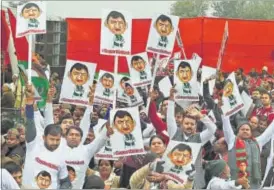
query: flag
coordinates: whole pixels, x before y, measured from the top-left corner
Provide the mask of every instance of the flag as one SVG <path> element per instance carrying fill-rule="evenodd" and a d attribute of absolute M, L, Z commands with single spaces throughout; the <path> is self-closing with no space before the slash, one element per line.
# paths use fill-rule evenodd
<path fill-rule="evenodd" d="M 28 58 L 28 47 L 29 45 L 27 40 L 26 37 L 16 38 L 16 19 L 10 9 L 8 9 L 8 11 L 10 22 L 11 27 L 12 35 L 14 39 L 16 51 L 16 54 L 18 58 L 19 76 L 20 82 L 17 84 L 21 86 L 17 89 L 18 94 L 16 94 L 17 99 L 16 100 L 16 106 L 21 105 L 22 105 L 22 102 L 23 98 L 19 98 L 22 96 L 22 91 L 24 87 L 27 82 L 27 78 Z M 49 82 L 46 76 L 45 72 L 39 63 L 41 59 L 37 54 L 33 54 L 32 57 L 32 80 L 31 78 L 32 83 L 35 88 L 35 99 L 39 101 L 38 102 L 37 104 L 38 108 L 43 108 L 46 104 L 47 94 L 49 86 Z"/>
<path fill-rule="evenodd" d="M 10 30 L 8 26 L 5 14 L 5 11 L 3 10 L 1 10 L 1 42 L 2 40 L 1 45 L 1 51 L 4 57 L 4 65 L 6 65 L 10 63 L 8 52 L 8 45 L 10 37 Z"/>

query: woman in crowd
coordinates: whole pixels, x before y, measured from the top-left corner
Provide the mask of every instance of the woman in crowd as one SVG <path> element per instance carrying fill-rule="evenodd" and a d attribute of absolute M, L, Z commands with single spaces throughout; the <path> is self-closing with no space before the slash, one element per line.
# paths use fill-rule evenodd
<path fill-rule="evenodd" d="M 150 149 L 151 152 L 157 154 L 157 156 L 161 158 L 163 155 L 166 149 L 166 144 L 163 138 L 164 137 L 162 137 L 158 135 L 153 135 L 155 136 L 152 136 L 149 143 Z"/>

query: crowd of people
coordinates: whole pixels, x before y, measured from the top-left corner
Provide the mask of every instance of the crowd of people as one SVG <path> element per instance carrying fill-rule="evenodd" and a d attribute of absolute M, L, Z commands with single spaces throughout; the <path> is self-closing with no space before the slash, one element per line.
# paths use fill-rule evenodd
<path fill-rule="evenodd" d="M 98 160 L 93 157 L 104 146 L 106 141 L 113 133 L 109 120 L 109 114 L 112 106 L 107 104 L 95 105 L 93 101 L 96 81 L 93 85 L 89 94 L 89 103 L 87 107 L 58 103 L 62 79 L 57 73 L 53 73 L 50 78 L 50 87 L 48 93 L 46 107 L 42 110 L 38 110 L 34 96 L 34 89 L 33 85 L 27 85 L 25 91 L 25 104 L 22 123 L 16 123 L 8 116 L 1 119 L 1 132 L 2 136 L 1 147 L 1 181 L 3 189 L 23 189 L 36 188 L 45 189 L 49 188 L 56 189 L 112 189 L 116 188 L 139 189 L 255 189 L 263 187 L 274 187 L 274 160 L 272 156 L 272 168 L 266 173 L 267 164 L 270 156 L 274 149 L 271 145 L 271 139 L 274 132 L 274 72 L 269 74 L 267 66 L 260 71 L 253 70 L 249 72 L 240 68 L 235 71 L 236 81 L 240 92 L 245 91 L 253 100 L 253 110 L 246 116 L 239 112 L 229 117 L 223 115 L 221 108 L 223 91 L 229 73 L 219 71 L 216 75 L 208 78 L 203 82 L 203 96 L 200 95 L 199 100 L 184 108 L 177 104 L 174 98 L 176 92 L 174 85 L 170 90 L 170 96 L 166 99 L 158 86 L 158 82 L 161 77 L 157 77 L 152 92 L 148 87 L 138 88 L 139 93 L 143 98 L 145 105 L 139 106 L 140 120 L 146 154 L 122 157 L 117 160 Z M 195 163 L 195 171 L 184 184 L 177 183 L 166 175 L 155 171 L 155 164 L 160 161 L 170 140 L 195 143 L 202 143 L 202 149 Z M 13 108 L 15 103 L 15 92 L 18 76 L 13 74 L 12 81 L 6 81 L 2 86 L 1 108 Z M 95 134 L 94 129 L 100 118 L 108 121 L 101 129 L 100 134 Z M 36 169 L 38 164 L 48 167 L 51 172 L 44 170 L 37 174 Z M 210 96 L 209 81 L 216 79 L 213 92 Z M 212 123 L 207 114 L 212 110 L 217 121 Z M 125 103 L 117 102 L 117 108 L 127 108 Z M 173 86 L 173 71 L 169 70 L 170 80 Z M 199 69 L 197 81 L 201 82 L 201 73 Z M 148 97 L 152 100 L 146 106 Z M 147 115 L 145 106 L 149 107 Z M 244 158 L 243 162 L 239 161 Z"/>

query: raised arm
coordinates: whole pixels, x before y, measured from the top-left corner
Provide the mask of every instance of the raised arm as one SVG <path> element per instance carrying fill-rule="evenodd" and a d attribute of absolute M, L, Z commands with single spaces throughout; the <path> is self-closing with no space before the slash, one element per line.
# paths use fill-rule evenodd
<path fill-rule="evenodd" d="M 263 146 L 269 141 L 270 141 L 271 138 L 274 133 L 274 119 L 269 126 L 267 128 L 260 136 L 256 137 L 256 139 L 260 147 L 261 150 Z"/>
<path fill-rule="evenodd" d="M 81 120 L 80 124 L 80 128 L 81 128 L 83 132 L 83 136 L 82 139 L 81 144 L 83 144 L 87 136 L 89 129 L 91 121 L 90 118 L 91 113 L 93 109 L 93 106 L 88 105 L 86 108 L 84 115 Z"/>
<path fill-rule="evenodd" d="M 235 140 L 235 135 L 232 128 L 229 117 L 227 116 L 223 116 L 222 114 L 223 130 L 225 139 L 228 145 L 228 150 L 231 150 L 233 148 Z"/>
<path fill-rule="evenodd" d="M 157 114 L 157 110 L 155 101 L 151 101 L 149 108 L 149 111 L 148 115 L 151 121 L 157 132 L 157 133 L 161 133 L 162 131 L 166 131 L 167 129 L 167 127 L 166 123 L 161 120 Z"/>
<path fill-rule="evenodd" d="M 27 85 L 26 88 L 26 107 L 25 111 L 26 117 L 26 140 L 27 144 L 34 142 L 36 135 L 36 129 L 34 121 L 34 106 L 33 108 L 34 100 L 34 90 L 32 85 Z"/>
<path fill-rule="evenodd" d="M 213 136 L 214 138 L 214 135 L 216 131 L 217 127 L 216 126 L 211 120 L 208 116 L 204 116 L 201 120 L 207 128 L 207 129 L 201 132 L 200 135 L 201 141 L 203 145 L 209 141 Z"/>
<path fill-rule="evenodd" d="M 203 96 L 206 103 L 207 103 L 208 109 L 213 109 L 215 104 L 214 100 L 213 99 L 210 94 L 209 88 L 209 84 L 208 80 L 205 80 L 203 84 Z"/>
<path fill-rule="evenodd" d="M 45 107 L 45 117 L 44 121 L 45 127 L 50 124 L 54 124 L 53 106 L 52 101 L 53 103 L 53 98 L 56 93 L 56 89 L 54 85 L 55 84 L 51 84 L 49 90 L 48 90 L 46 106 Z"/>
<path fill-rule="evenodd" d="M 175 107 L 174 96 L 176 92 L 175 88 L 175 84 L 171 89 L 170 91 L 170 95 L 168 103 L 167 114 L 167 129 L 170 139 L 172 139 L 177 131 L 177 126 L 175 118 Z"/>
<path fill-rule="evenodd" d="M 138 170 L 134 172 L 130 178 L 130 187 L 133 189 L 143 189 L 144 185 L 146 181 L 146 178 L 151 170 L 150 169 L 149 164 L 148 164 L 144 166 Z"/>

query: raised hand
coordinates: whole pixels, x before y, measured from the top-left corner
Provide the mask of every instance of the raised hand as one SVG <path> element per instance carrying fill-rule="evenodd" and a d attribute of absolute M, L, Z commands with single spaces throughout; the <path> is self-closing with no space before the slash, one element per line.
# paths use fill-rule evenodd
<path fill-rule="evenodd" d="M 204 116 L 198 108 L 199 106 L 197 104 L 193 104 L 189 106 L 186 110 L 187 114 L 197 119 L 200 119 L 204 117 Z"/>
<path fill-rule="evenodd" d="M 53 99 L 56 93 L 56 91 L 57 91 L 53 82 L 51 82 L 50 87 L 48 91 L 47 98 L 47 102 L 52 102 Z"/>
<path fill-rule="evenodd" d="M 34 103 L 34 88 L 32 84 L 27 84 L 25 90 L 26 100 L 26 104 L 31 105 L 35 104 Z"/>
<path fill-rule="evenodd" d="M 154 90 L 153 90 L 149 92 L 149 96 L 151 99 L 151 101 L 155 101 L 158 97 L 159 96 L 157 92 Z"/>
<path fill-rule="evenodd" d="M 175 101 L 174 100 L 175 94 L 177 91 L 175 88 L 176 84 L 174 84 L 172 88 L 170 90 L 170 95 L 169 100 Z"/>
<path fill-rule="evenodd" d="M 90 91 L 89 92 L 88 97 L 89 95 L 89 104 L 92 105 L 94 100 L 95 89 L 95 85 L 91 85 L 93 86 L 89 86 Z"/>
<path fill-rule="evenodd" d="M 114 134 L 114 130 L 113 129 L 110 125 L 110 121 L 108 120 L 106 124 L 107 132 L 107 136 L 109 137 Z"/>

